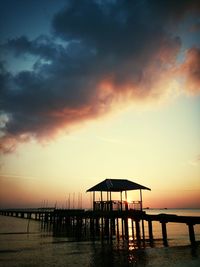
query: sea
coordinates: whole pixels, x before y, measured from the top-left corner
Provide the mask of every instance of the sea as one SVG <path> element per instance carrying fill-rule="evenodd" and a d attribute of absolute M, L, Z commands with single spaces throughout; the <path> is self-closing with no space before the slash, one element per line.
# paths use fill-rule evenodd
<path fill-rule="evenodd" d="M 188 228 L 185 224 L 175 223 L 167 223 L 168 247 L 163 245 L 162 238 L 161 227 L 160 223 L 153 222 L 153 232 L 155 241 L 152 247 L 147 243 L 143 246 L 139 248 L 131 238 L 127 241 L 123 240 L 117 241 L 114 238 L 112 241 L 92 240 L 86 240 L 78 241 L 72 238 L 61 235 L 57 236 L 50 231 L 40 227 L 41 223 L 37 221 L 12 217 L 0 216 L 0 267 L 15 267 L 66 266 L 72 267 L 76 266 L 87 267 L 110 267 L 114 266 L 119 267 L 131 266 L 138 267 L 200 267 L 200 225 L 195 225 L 195 235 L 197 242 L 197 246 L 191 246 L 188 233 Z M 166 210 L 150 209 L 145 211 L 148 214 L 158 214 L 163 213 L 190 216 L 200 216 L 200 209 L 174 209 Z M 147 226 L 145 223 L 145 231 L 147 235 Z"/>

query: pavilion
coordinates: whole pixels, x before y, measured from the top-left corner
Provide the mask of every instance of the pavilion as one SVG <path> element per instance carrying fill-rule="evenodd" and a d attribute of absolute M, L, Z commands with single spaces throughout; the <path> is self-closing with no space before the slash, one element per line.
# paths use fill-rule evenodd
<path fill-rule="evenodd" d="M 105 179 L 105 180 L 101 182 L 87 190 L 87 192 L 93 192 L 93 210 L 100 210 L 104 211 L 117 210 L 122 210 L 120 211 L 127 210 L 141 210 L 141 212 L 143 208 L 142 201 L 142 190 L 152 190 L 149 188 L 144 186 L 128 180 L 126 179 Z M 138 201 L 134 201 L 128 202 L 127 199 L 127 191 L 131 191 L 132 190 L 139 190 L 140 192 L 140 200 Z M 112 192 L 119 192 L 120 194 L 120 200 L 112 200 Z M 95 192 L 100 192 L 100 201 L 96 201 L 95 196 Z M 103 192 L 107 192 L 107 199 L 103 201 Z M 125 192 L 125 200 L 123 200 L 123 192 Z"/>

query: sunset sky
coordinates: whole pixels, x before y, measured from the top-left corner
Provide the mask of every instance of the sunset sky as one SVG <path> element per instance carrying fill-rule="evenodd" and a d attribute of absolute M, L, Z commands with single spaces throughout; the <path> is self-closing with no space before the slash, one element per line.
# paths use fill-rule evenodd
<path fill-rule="evenodd" d="M 144 191 L 144 207 L 200 207 L 200 2 L 191 0 L 134 0 L 76 0 L 72 1 L 64 0 L 0 0 L 0 148 L 1 154 L 0 173 L 0 207 L 38 207 L 43 205 L 66 207 L 70 197 L 71 205 L 77 206 L 82 194 L 83 206 L 90 206 L 90 194 L 86 190 L 106 178 L 125 178 L 151 188 L 151 191 Z M 137 192 L 128 193 L 129 200 L 138 200 Z"/>

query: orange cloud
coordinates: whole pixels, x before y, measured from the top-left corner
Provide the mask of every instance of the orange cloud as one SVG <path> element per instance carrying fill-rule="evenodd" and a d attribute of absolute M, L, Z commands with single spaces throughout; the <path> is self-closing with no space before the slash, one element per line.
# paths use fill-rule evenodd
<path fill-rule="evenodd" d="M 185 90 L 189 91 L 192 94 L 199 94 L 200 92 L 200 48 L 194 47 L 187 51 L 185 60 L 179 69 L 179 74 L 183 77 L 185 81 L 184 86 Z"/>

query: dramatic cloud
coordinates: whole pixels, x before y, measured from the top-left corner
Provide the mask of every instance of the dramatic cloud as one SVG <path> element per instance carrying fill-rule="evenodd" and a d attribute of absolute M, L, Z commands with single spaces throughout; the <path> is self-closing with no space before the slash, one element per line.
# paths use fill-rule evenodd
<path fill-rule="evenodd" d="M 4 61 L 0 66 L 0 78 L 1 102 L 0 124 L 2 143 L 1 149 L 5 152 L 9 152 L 13 150 L 18 142 L 26 141 L 33 137 L 39 139 L 50 138 L 58 134 L 61 130 L 66 129 L 76 123 L 95 118 L 106 113 L 115 105 L 121 101 L 130 100 L 136 101 L 160 98 L 167 90 L 171 89 L 177 63 L 177 59 L 181 46 L 181 39 L 174 32 L 186 13 L 199 12 L 200 6 L 196 1 L 95 1 L 89 0 L 83 1 L 68 1 L 66 7 L 54 16 L 52 23 L 52 36 L 41 36 L 31 41 L 25 36 L 9 40 L 0 46 L 5 54 L 12 52 L 14 56 L 23 58 L 30 54 L 33 58 L 32 69 L 21 71 L 16 73 L 6 70 Z M 182 68 L 189 90 L 197 92 L 199 88 L 199 48 L 189 50 Z"/>
<path fill-rule="evenodd" d="M 183 76 L 184 74 L 185 82 L 185 88 L 193 94 L 200 93 L 200 48 L 197 48 L 195 47 L 188 50 L 186 56 L 184 63 L 180 66 L 180 72 Z"/>

